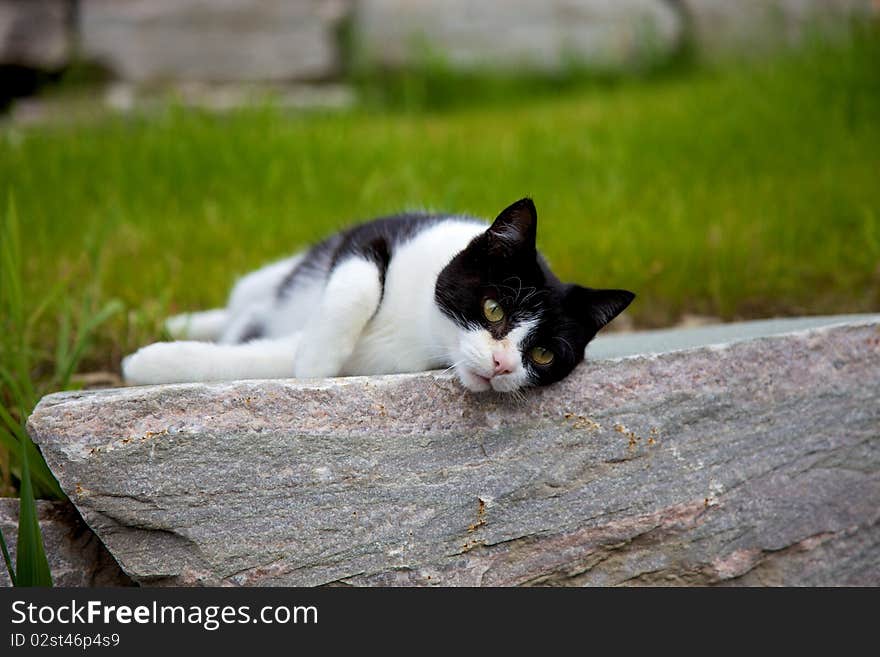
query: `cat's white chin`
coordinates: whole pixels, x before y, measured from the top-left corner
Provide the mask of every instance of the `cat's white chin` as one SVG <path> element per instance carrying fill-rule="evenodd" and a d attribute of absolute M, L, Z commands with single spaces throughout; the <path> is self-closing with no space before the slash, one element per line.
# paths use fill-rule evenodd
<path fill-rule="evenodd" d="M 518 379 L 520 378 L 515 375 L 500 375 L 492 378 L 489 382 L 491 388 L 497 392 L 504 393 L 511 393 L 520 389 L 523 385 Z"/>
<path fill-rule="evenodd" d="M 471 370 L 464 367 L 460 367 L 455 369 L 463 386 L 472 392 L 486 392 L 492 390 L 501 393 L 511 393 L 519 390 L 522 386 L 517 377 L 513 375 L 503 375 L 490 378 L 479 374 Z"/>
<path fill-rule="evenodd" d="M 490 379 L 463 367 L 457 367 L 456 370 L 458 377 L 464 387 L 473 392 L 485 392 L 493 389 Z"/>

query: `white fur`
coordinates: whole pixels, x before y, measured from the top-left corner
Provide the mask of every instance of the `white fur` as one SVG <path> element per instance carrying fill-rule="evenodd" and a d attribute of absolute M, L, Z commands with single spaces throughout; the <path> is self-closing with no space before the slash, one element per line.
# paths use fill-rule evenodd
<path fill-rule="evenodd" d="M 231 313 L 237 314 L 243 311 L 252 304 L 272 300 L 276 293 L 277 287 L 303 257 L 303 254 L 299 254 L 283 259 L 265 266 L 240 278 L 233 288 L 229 298 L 228 307 Z"/>
<path fill-rule="evenodd" d="M 345 374 L 375 374 L 420 371 L 450 364 L 457 342 L 460 329 L 440 311 L 434 300 L 434 292 L 437 276 L 454 255 L 463 250 L 474 237 L 485 230 L 484 226 L 471 222 L 452 219 L 427 229 L 399 248 L 395 253 L 386 272 L 385 287 L 381 304 L 375 317 L 367 324 L 355 349 L 341 371 Z"/>
<path fill-rule="evenodd" d="M 222 334 L 229 321 L 229 312 L 225 309 L 214 309 L 214 310 L 176 315 L 166 320 L 165 328 L 174 339 L 209 340 L 217 340 Z"/>
<path fill-rule="evenodd" d="M 230 317 L 220 341 L 229 344 L 237 344 L 241 336 L 248 326 L 256 322 L 265 324 L 264 320 L 272 315 L 276 300 L 278 286 L 302 258 L 303 254 L 296 255 L 270 264 L 242 277 L 233 288 L 229 298 L 228 307 Z M 293 327 L 285 327 L 284 331 L 276 332 L 266 331 L 267 337 L 282 337 L 293 333 Z"/>
<path fill-rule="evenodd" d="M 314 378 L 338 375 L 353 352 L 365 327 L 378 307 L 382 291 L 379 271 L 376 264 L 361 258 L 352 257 L 336 265 L 325 286 L 321 302 L 310 317 L 303 330 L 293 374 L 298 378 Z"/>
<path fill-rule="evenodd" d="M 308 277 L 300 275 L 292 289 L 279 300 L 276 289 L 302 255 L 276 262 L 242 278 L 233 288 L 227 309 L 172 318 L 168 323 L 174 334 L 219 340 L 220 344 L 193 342 L 158 343 L 143 348 L 123 361 L 124 378 L 134 384 L 255 378 L 314 377 L 419 371 L 452 364 L 464 385 L 473 390 L 511 391 L 528 384 L 528 375 L 520 355 L 522 342 L 535 323 L 527 322 L 513 328 L 503 340 L 494 340 L 486 329 L 463 330 L 442 313 L 433 299 L 438 273 L 486 227 L 469 220 L 452 218 L 426 229 L 396 249 L 386 272 L 383 290 L 375 263 L 354 256 L 336 265 L 327 279 L 320 271 Z M 506 350 L 516 364 L 511 373 L 494 376 L 493 351 Z M 265 338 L 235 345 L 248 325 L 256 321 L 264 328 Z"/>
<path fill-rule="evenodd" d="M 295 334 L 284 339 L 257 340 L 241 345 L 227 345 L 204 342 L 186 341 L 156 343 L 142 348 L 123 360 L 122 368 L 126 382 L 137 384 L 170 383 L 243 379 L 282 378 L 289 377 L 292 371 L 299 335 Z"/>
<path fill-rule="evenodd" d="M 483 391 L 491 389 L 500 392 L 510 392 L 528 385 L 528 372 L 522 362 L 522 344 L 537 322 L 530 320 L 517 325 L 505 336 L 501 340 L 497 340 L 485 329 L 478 326 L 469 331 L 462 332 L 454 361 L 456 373 L 465 385 L 475 391 Z M 494 375 L 494 361 L 493 354 L 497 351 L 505 351 L 515 365 L 512 372 L 508 374 Z"/>
<path fill-rule="evenodd" d="M 185 313 L 171 317 L 165 321 L 165 328 L 175 340 L 217 341 L 234 344 L 247 324 L 258 318 L 271 307 L 277 287 L 283 279 L 303 257 L 302 253 L 291 257 L 272 263 L 246 275 L 237 281 L 231 292 L 226 308 L 193 313 Z"/>

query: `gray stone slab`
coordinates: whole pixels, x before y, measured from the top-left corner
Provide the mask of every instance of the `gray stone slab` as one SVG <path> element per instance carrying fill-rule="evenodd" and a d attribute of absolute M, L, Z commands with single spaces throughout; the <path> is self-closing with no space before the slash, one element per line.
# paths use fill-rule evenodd
<path fill-rule="evenodd" d="M 67 502 L 37 501 L 37 510 L 44 546 L 55 586 L 129 586 L 133 583 L 122 571 L 100 541 L 81 519 L 75 509 Z M 0 498 L 0 526 L 14 562 L 16 558 L 17 546 L 19 500 L 11 498 Z M 0 586 L 11 586 L 5 566 L 0 562 Z"/>
<path fill-rule="evenodd" d="M 681 28 L 679 16 L 668 4 L 659 0 L 548 0 L 451 0 L 445 3 L 426 0 L 361 0 L 355 6 L 354 33 L 362 53 L 371 60 L 387 66 L 403 66 L 422 63 L 426 55 L 439 55 L 455 68 L 500 68 L 515 71 L 523 70 L 558 71 L 574 62 L 601 69 L 627 68 L 646 58 L 671 52 L 677 47 Z"/>
<path fill-rule="evenodd" d="M 0 65 L 16 65 L 40 69 L 57 70 L 68 64 L 70 59 L 72 42 L 72 32 L 70 28 L 71 4 L 69 0 L 0 0 Z"/>
<path fill-rule="evenodd" d="M 80 42 L 83 56 L 103 63 L 123 79 L 139 82 L 209 81 L 217 82 L 311 80 L 328 78 L 337 73 L 340 65 L 336 31 L 350 4 L 349 0 L 300 0 L 293 2 L 282 0 L 80 0 Z"/>
<path fill-rule="evenodd" d="M 850 20 L 867 18 L 877 12 L 878 6 L 873 0 L 736 0 L 673 0 L 688 17 L 689 28 L 695 44 L 704 56 L 711 56 L 765 54 L 774 49 L 794 45 L 808 38 L 848 31 Z"/>
<path fill-rule="evenodd" d="M 816 328 L 846 324 L 860 324 L 880 322 L 880 315 L 874 314 L 845 315 L 771 319 L 703 326 L 693 328 L 641 331 L 619 334 L 601 334 L 587 346 L 588 357 L 596 359 L 625 357 L 634 355 L 661 353 L 704 346 L 731 343 Z"/>
<path fill-rule="evenodd" d="M 126 572 L 142 584 L 315 585 L 337 583 L 360 585 L 879 584 L 880 516 L 880 322 L 875 317 L 849 322 L 738 341 L 664 353 L 586 362 L 560 384 L 529 392 L 524 400 L 472 395 L 449 376 L 435 373 L 306 381 L 285 380 L 173 385 L 56 394 L 44 397 L 30 418 L 29 429 L 65 491 Z"/>

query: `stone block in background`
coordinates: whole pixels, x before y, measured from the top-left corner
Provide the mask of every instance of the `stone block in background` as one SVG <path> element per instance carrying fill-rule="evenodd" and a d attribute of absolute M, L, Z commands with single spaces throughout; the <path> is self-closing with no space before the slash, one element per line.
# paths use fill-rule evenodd
<path fill-rule="evenodd" d="M 880 315 L 758 322 L 600 337 L 588 351 L 595 355 L 557 385 L 529 391 L 523 400 L 468 393 L 449 374 L 429 373 L 307 381 L 281 380 L 134 387 L 47 395 L 32 413 L 27 426 L 64 490 L 124 569 L 141 584 L 314 585 L 338 582 L 357 585 L 551 585 L 674 584 L 880 585 Z"/>
<path fill-rule="evenodd" d="M 871 16 L 880 6 L 873 0 L 736 0 L 672 0 L 686 16 L 694 43 L 700 53 L 711 58 L 715 56 L 761 54 L 782 46 L 794 45 L 813 34 L 826 34 L 847 27 L 850 20 Z"/>
<path fill-rule="evenodd" d="M 600 69 L 626 68 L 646 58 L 669 53 L 678 46 L 682 25 L 678 13 L 667 3 L 660 0 L 451 0 L 442 3 L 429 0 L 359 0 L 355 10 L 354 32 L 360 50 L 369 60 L 382 65 L 397 67 L 418 63 L 425 52 L 438 53 L 453 66 L 462 68 L 489 67 L 518 71 L 524 69 L 553 72 L 574 61 Z"/>
<path fill-rule="evenodd" d="M 37 501 L 38 515 L 47 557 L 55 586 L 127 586 L 132 584 L 131 580 L 125 575 L 100 541 L 81 519 L 75 509 L 67 502 Z M 16 552 L 19 500 L 11 498 L 0 498 L 0 527 L 6 540 L 14 561 Z M 9 586 L 10 582 L 5 566 L 0 562 L 0 586 Z"/>
<path fill-rule="evenodd" d="M 350 0 L 111 0 L 80 0 L 80 35 L 82 55 L 106 65 L 121 79 L 136 82 L 204 81 L 209 82 L 322 80 L 334 76 L 339 70 L 340 56 L 336 31 L 350 4 Z"/>
<path fill-rule="evenodd" d="M 71 0 L 0 0 L 0 65 L 12 65 L 52 71 L 61 69 L 70 62 L 72 44 L 71 15 Z"/>

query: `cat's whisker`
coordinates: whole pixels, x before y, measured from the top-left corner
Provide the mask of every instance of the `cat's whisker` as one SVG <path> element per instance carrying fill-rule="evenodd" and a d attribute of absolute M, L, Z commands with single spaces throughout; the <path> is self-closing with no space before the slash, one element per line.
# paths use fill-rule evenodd
<path fill-rule="evenodd" d="M 539 289 L 532 287 L 528 288 L 525 288 L 532 290 L 532 291 L 528 293 L 525 297 L 520 300 L 520 303 L 525 304 L 531 298 L 539 293 Z"/>
<path fill-rule="evenodd" d="M 515 300 L 518 301 L 522 292 L 523 284 L 522 280 L 520 277 L 516 276 L 511 278 L 515 278 L 518 283 L 518 288 L 516 294 Z"/>
<path fill-rule="evenodd" d="M 438 372 L 438 375 L 442 376 L 448 373 L 452 370 L 456 368 L 460 363 L 454 363 L 454 364 Z"/>

